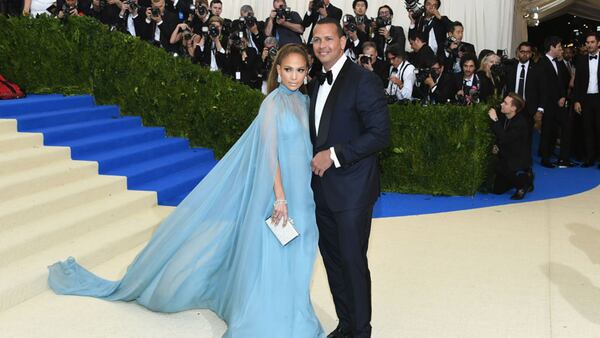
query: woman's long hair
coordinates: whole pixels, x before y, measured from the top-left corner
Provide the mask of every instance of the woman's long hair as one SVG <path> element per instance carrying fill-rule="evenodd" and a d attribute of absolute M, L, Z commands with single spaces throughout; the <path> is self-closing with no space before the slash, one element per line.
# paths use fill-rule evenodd
<path fill-rule="evenodd" d="M 308 54 L 306 49 L 302 44 L 287 44 L 279 50 L 273 63 L 270 70 L 267 81 L 267 92 L 270 93 L 274 90 L 279 86 L 278 78 L 277 65 L 281 65 L 282 61 L 290 54 L 297 54 L 301 55 L 304 59 L 306 63 L 306 76 L 308 76 Z M 305 87 L 303 84 L 301 88 L 300 87 L 301 92 L 305 93 Z"/>

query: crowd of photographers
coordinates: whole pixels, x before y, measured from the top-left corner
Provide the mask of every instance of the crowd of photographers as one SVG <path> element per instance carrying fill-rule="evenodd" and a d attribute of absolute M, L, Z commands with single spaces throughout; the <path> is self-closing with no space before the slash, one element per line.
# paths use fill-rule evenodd
<path fill-rule="evenodd" d="M 598 40 L 597 33 L 588 34 L 582 49 L 564 48 L 560 38 L 550 36 L 539 51 L 526 41 L 519 45 L 514 58 L 509 58 L 504 51 L 477 50 L 473 44 L 463 41 L 464 26 L 459 22 L 451 20 L 439 12 L 440 0 L 405 0 L 404 6 L 411 22 L 406 33 L 402 26 L 392 25 L 394 9 L 387 5 L 379 6 L 375 18 L 367 17 L 368 0 L 353 0 L 353 14 L 345 14 L 328 0 L 311 0 L 303 16 L 288 7 L 285 0 L 273 0 L 270 15 L 262 21 L 255 17 L 252 6 L 245 5 L 240 8 L 240 17 L 234 20 L 221 17 L 223 6 L 222 0 L 147 0 L 58 0 L 48 9 L 61 19 L 70 16 L 92 16 L 114 29 L 137 36 L 177 56 L 190 58 L 193 62 L 222 73 L 251 87 L 265 91 L 267 75 L 279 48 L 287 43 L 304 43 L 311 54 L 312 29 L 321 18 L 330 17 L 340 21 L 346 36 L 345 54 L 350 60 L 375 73 L 381 80 L 389 103 L 417 102 L 424 105 L 450 103 L 464 105 L 485 101 L 492 97 L 505 98 L 501 106 L 489 111 L 500 160 L 495 191 L 502 192 L 507 187 L 517 188 L 514 198 L 519 199 L 533 189 L 533 174 L 531 170 L 531 137 L 534 127 L 541 130 L 539 153 L 542 165 L 549 168 L 568 168 L 577 165 L 570 160 L 575 156 L 586 167 L 594 166 L 600 154 L 600 99 L 598 92 L 597 66 Z M 310 56 L 309 80 L 322 70 L 317 58 Z M 560 154 L 554 154 L 556 139 L 560 137 Z M 306 28 L 310 29 L 307 41 L 302 40 Z M 411 50 L 405 50 L 407 38 Z M 585 70 L 576 76 L 576 68 Z M 558 157 L 556 162 L 551 161 L 552 156 Z"/>

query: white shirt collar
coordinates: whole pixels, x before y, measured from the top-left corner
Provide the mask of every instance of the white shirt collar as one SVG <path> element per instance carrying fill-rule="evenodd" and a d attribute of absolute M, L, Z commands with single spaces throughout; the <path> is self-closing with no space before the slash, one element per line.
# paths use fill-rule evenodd
<path fill-rule="evenodd" d="M 464 77 L 463 80 L 463 81 L 472 82 L 473 82 L 475 75 L 476 74 L 472 74 L 470 77 L 465 79 Z"/>
<path fill-rule="evenodd" d="M 556 59 L 548 54 L 546 54 L 546 56 L 550 61 L 554 61 L 552 60 Z"/>
<path fill-rule="evenodd" d="M 336 62 L 331 69 L 333 79 L 332 84 L 334 83 L 337 77 L 341 70 L 347 59 L 347 55 L 343 54 L 342 55 Z M 323 67 L 323 72 L 326 72 L 325 67 Z"/>
<path fill-rule="evenodd" d="M 520 63 L 519 61 L 519 66 L 522 66 L 524 65 L 526 69 L 527 69 L 530 63 L 530 60 L 529 60 L 525 63 Z M 523 67 L 519 67 L 521 68 Z"/>

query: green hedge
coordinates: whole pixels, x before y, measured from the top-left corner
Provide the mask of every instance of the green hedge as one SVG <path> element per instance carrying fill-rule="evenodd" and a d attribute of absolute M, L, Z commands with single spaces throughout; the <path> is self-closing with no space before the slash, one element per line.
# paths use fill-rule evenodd
<path fill-rule="evenodd" d="M 93 94 L 99 104 L 118 104 L 125 114 L 141 115 L 145 126 L 165 126 L 169 135 L 189 138 L 192 145 L 213 148 L 220 158 L 233 144 L 253 119 L 263 98 L 261 93 L 191 63 L 187 60 L 170 56 L 165 52 L 126 34 L 111 32 L 103 25 L 92 19 L 75 17 L 63 22 L 43 15 L 37 19 L 0 17 L 0 72 L 23 87 L 29 93 Z M 428 106 L 390 106 L 392 119 L 392 147 L 382 154 L 383 190 L 413 193 L 456 195 L 473 195 L 486 180 L 491 141 L 485 106 L 468 107 Z"/>

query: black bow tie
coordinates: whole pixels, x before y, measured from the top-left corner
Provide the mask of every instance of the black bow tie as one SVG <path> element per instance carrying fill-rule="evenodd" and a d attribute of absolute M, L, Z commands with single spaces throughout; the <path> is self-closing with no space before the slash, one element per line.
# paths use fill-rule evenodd
<path fill-rule="evenodd" d="M 394 67 L 391 69 L 391 73 L 398 73 L 398 68 Z"/>
<path fill-rule="evenodd" d="M 558 58 L 553 58 L 552 61 L 556 63 L 558 60 Z"/>
<path fill-rule="evenodd" d="M 331 85 L 333 81 L 333 75 L 331 70 L 325 73 L 321 72 L 317 74 L 318 78 L 320 84 L 323 85 L 326 80 L 328 84 Z"/>
<path fill-rule="evenodd" d="M 598 55 L 592 56 L 590 54 L 589 59 L 590 60 L 598 59 Z"/>

